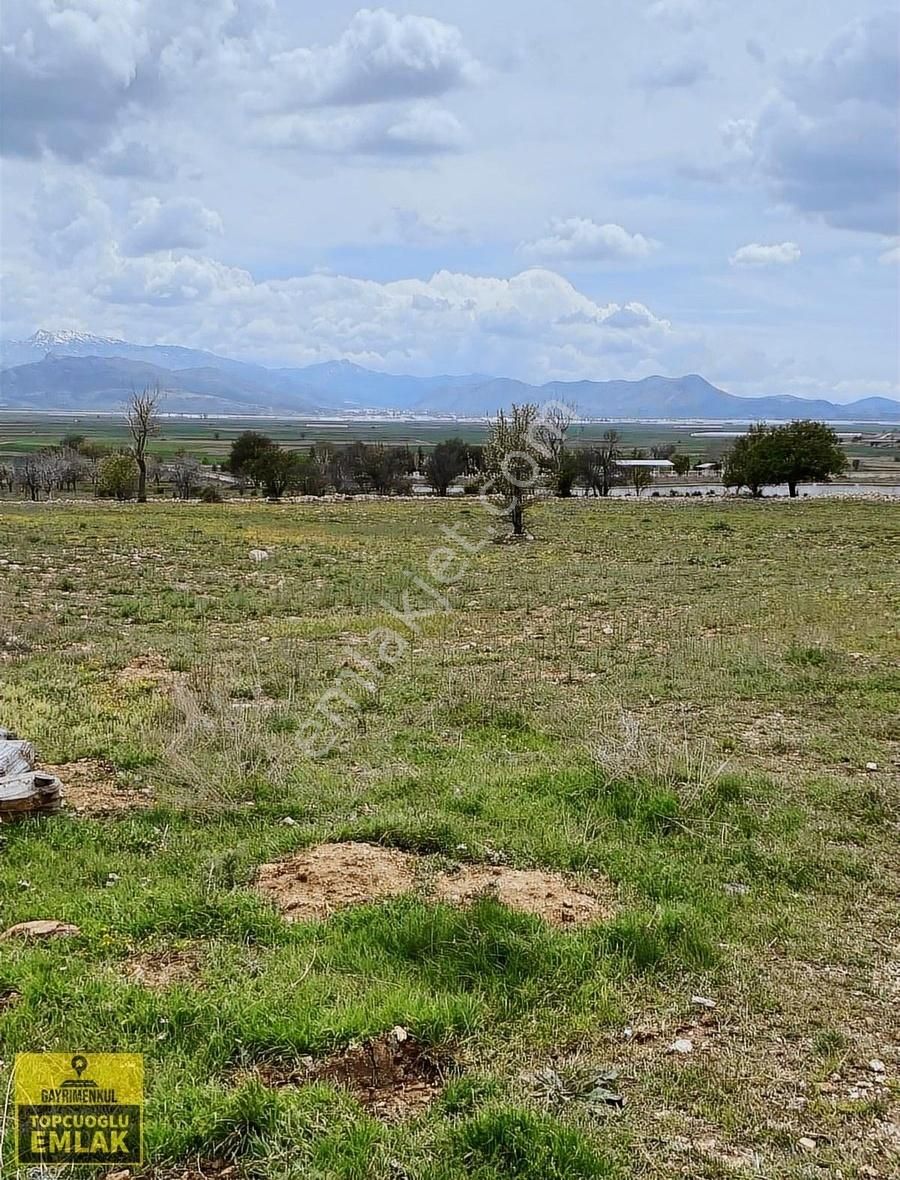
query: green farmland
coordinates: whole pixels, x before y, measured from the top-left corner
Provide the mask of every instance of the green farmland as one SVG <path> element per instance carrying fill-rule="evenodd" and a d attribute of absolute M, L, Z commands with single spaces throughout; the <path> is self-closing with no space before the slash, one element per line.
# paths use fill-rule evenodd
<path fill-rule="evenodd" d="M 896 505 L 878 502 L 542 502 L 529 511 L 530 544 L 480 546 L 371 691 L 356 686 L 331 750 L 313 758 L 301 738 L 321 696 L 348 667 L 364 670 L 373 629 L 390 627 L 405 593 L 424 611 L 421 583 L 447 526 L 474 547 L 487 525 L 480 503 L 429 502 L 0 505 L 0 723 L 25 735 L 73 793 L 65 815 L 4 826 L 0 840 L 0 927 L 49 918 L 77 927 L 66 939 L 0 941 L 0 1099 L 6 1094 L 13 1054 L 28 1051 L 129 1051 L 145 1055 L 147 1142 L 145 1176 L 347 1180 L 594 1180 L 601 1178 L 888 1177 L 897 1174 L 900 969 L 897 946 L 900 707 Z M 291 922 L 259 887 L 261 867 L 347 841 L 415 865 L 408 887 Z M 476 870 L 554 873 L 603 904 L 587 923 L 546 920 L 485 889 L 470 905 L 438 898 L 429 884 Z M 333 1066 L 349 1053 L 370 1052 L 399 1028 L 429 1069 L 391 1077 L 389 1103 Z M 177 427 L 211 448 L 208 423 Z M 15 1176 L 8 1134 L 0 1171 Z"/>

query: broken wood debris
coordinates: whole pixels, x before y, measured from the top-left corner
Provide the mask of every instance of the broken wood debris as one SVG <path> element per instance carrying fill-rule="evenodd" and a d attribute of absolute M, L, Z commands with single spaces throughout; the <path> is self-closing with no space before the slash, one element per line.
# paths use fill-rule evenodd
<path fill-rule="evenodd" d="M 31 743 L 20 739 L 11 731 L 0 727 L 0 823 L 36 816 L 53 814 L 59 811 L 62 805 L 61 783 L 56 777 L 35 769 L 35 751 Z"/>

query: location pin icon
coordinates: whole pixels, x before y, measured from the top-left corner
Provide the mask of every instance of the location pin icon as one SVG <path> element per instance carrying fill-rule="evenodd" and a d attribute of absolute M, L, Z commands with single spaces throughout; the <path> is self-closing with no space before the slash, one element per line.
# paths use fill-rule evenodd
<path fill-rule="evenodd" d="M 74 1055 L 71 1060 L 71 1066 L 79 1080 L 81 1076 L 87 1068 L 88 1062 L 86 1057 L 82 1055 Z"/>

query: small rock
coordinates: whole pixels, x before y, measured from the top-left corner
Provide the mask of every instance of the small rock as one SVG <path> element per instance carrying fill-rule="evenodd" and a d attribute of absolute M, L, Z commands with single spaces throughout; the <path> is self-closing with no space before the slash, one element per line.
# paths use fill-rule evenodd
<path fill-rule="evenodd" d="M 269 552 L 263 549 L 252 549 L 249 554 L 250 560 L 256 563 L 260 563 L 269 559 Z"/>
<path fill-rule="evenodd" d="M 724 886 L 724 890 L 728 895 L 746 896 L 750 891 L 749 886 L 739 883 L 726 883 Z"/>
<path fill-rule="evenodd" d="M 297 821 L 290 816 L 285 816 L 280 822 L 282 826 L 291 827 L 297 826 Z"/>
<path fill-rule="evenodd" d="M 104 1180 L 130 1180 L 132 1174 L 130 1169 L 122 1169 L 120 1170 L 112 1171 L 107 1173 Z"/>
<path fill-rule="evenodd" d="M 70 937 L 80 934 L 80 928 L 72 924 L 65 923 L 58 920 L 33 920 L 19 923 L 12 926 L 0 934 L 0 941 L 20 937 L 28 939 L 37 938 Z"/>
<path fill-rule="evenodd" d="M 816 1150 L 817 1146 L 816 1140 L 810 1137 L 801 1137 L 798 1142 L 800 1147 L 807 1151 L 812 1151 Z"/>
<path fill-rule="evenodd" d="M 875 762 L 866 762 L 865 768 L 867 772 L 876 772 L 878 769 L 878 764 Z"/>
<path fill-rule="evenodd" d="M 410 1038 L 408 1030 L 403 1027 L 398 1025 L 391 1030 L 391 1038 L 398 1043 L 403 1043 Z"/>
<path fill-rule="evenodd" d="M 879 1059 L 873 1059 L 868 1062 L 868 1067 L 873 1073 L 880 1074 L 884 1074 L 886 1070 L 885 1064 Z"/>
<path fill-rule="evenodd" d="M 691 996 L 691 1003 L 697 1006 L 707 1009 L 712 1009 L 716 1007 L 716 1001 L 712 999 L 697 995 Z"/>
<path fill-rule="evenodd" d="M 678 1038 L 669 1046 L 668 1053 L 688 1054 L 693 1052 L 693 1042 L 685 1038 Z"/>

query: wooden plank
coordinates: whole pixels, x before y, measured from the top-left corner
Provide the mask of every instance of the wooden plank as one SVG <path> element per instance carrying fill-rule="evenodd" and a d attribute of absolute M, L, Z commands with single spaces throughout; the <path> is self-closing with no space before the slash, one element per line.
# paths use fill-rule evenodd
<path fill-rule="evenodd" d="M 35 752 L 33 746 L 28 741 L 12 740 L 0 740 L 0 779 L 10 776 L 25 773 L 33 769 L 35 760 Z"/>
<path fill-rule="evenodd" d="M 10 777 L 0 780 L 0 822 L 23 818 L 37 814 L 52 814 L 62 807 L 61 784 L 58 779 L 45 773 L 33 772 Z"/>

